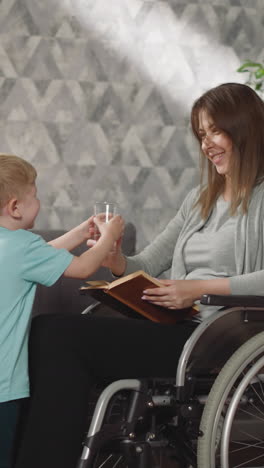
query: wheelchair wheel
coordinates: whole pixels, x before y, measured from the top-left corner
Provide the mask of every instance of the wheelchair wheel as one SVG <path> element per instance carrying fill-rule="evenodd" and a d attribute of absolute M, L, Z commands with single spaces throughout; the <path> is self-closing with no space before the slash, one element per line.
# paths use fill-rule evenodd
<path fill-rule="evenodd" d="M 219 374 L 209 394 L 203 413 L 200 425 L 201 434 L 198 440 L 197 460 L 199 468 L 242 468 L 264 467 L 264 332 L 261 332 L 241 346 L 227 362 Z"/>

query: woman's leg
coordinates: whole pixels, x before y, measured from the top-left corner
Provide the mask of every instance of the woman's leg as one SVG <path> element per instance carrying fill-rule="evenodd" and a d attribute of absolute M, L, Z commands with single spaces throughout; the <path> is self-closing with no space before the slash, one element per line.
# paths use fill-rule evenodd
<path fill-rule="evenodd" d="M 163 325 L 143 320 L 129 320 L 110 318 L 96 318 L 96 316 L 63 316 L 43 316 L 36 318 L 33 322 L 31 336 L 31 365 L 32 395 L 27 427 L 24 440 L 16 468 L 74 468 L 81 451 L 81 445 L 87 426 L 89 391 L 91 384 L 105 378 L 112 380 L 121 378 L 174 376 L 181 350 L 195 327 L 190 321 L 175 325 Z"/>

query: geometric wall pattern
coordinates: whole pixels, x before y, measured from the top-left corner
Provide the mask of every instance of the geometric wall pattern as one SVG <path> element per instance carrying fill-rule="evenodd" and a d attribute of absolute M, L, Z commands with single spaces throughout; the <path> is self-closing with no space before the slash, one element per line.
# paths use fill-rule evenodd
<path fill-rule="evenodd" d="M 94 200 L 116 200 L 125 219 L 133 221 L 137 228 L 139 249 L 145 245 L 162 229 L 175 213 L 190 188 L 198 183 L 198 149 L 190 132 L 189 113 L 193 100 L 208 88 L 226 81 L 241 81 L 241 76 L 235 72 L 240 63 L 248 58 L 263 61 L 264 43 L 263 31 L 264 17 L 263 0 L 185 0 L 44 0 L 1 0 L 0 5 L 0 151 L 21 155 L 34 164 L 38 171 L 38 189 L 43 206 L 35 227 L 70 228 L 91 214 Z"/>

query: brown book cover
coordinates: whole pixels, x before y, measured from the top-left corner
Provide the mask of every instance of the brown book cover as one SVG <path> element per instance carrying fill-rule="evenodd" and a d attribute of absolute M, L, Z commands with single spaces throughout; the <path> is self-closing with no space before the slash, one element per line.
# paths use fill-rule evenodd
<path fill-rule="evenodd" d="M 152 277 L 143 271 L 140 270 L 136 272 L 118 279 L 110 283 L 103 281 L 86 281 L 87 285 L 80 288 L 81 294 L 89 294 L 97 300 L 106 304 L 111 307 L 128 316 L 132 317 L 139 316 L 135 312 L 146 318 L 159 323 L 175 323 L 180 320 L 186 319 L 191 317 L 197 313 L 195 306 L 185 309 L 173 310 L 160 306 L 155 305 L 147 301 L 141 299 L 143 294 L 143 290 L 156 287 L 164 287 L 158 280 Z"/>

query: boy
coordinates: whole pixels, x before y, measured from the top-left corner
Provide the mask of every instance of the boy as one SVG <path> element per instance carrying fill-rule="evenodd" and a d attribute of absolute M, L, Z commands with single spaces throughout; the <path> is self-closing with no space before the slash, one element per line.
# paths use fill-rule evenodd
<path fill-rule="evenodd" d="M 35 181 L 37 176 L 36 170 L 30 163 L 16 156 L 6 155 L 0 155 L 0 353 L 0 468 L 9 468 L 11 463 L 11 454 L 18 415 L 22 400 L 29 396 L 28 375 L 27 368 L 28 364 L 27 350 L 30 316 L 37 283 L 52 286 L 63 273 L 66 277 L 85 278 L 90 275 L 98 269 L 116 241 L 121 237 L 124 229 L 124 222 L 120 216 L 116 216 L 107 223 L 102 223 L 96 218 L 92 217 L 64 235 L 48 243 L 28 230 L 32 229 L 40 207 L 40 203 L 37 197 Z M 101 237 L 93 248 L 85 252 L 79 257 L 75 257 L 68 251 L 90 238 L 95 223 L 101 233 Z"/>

